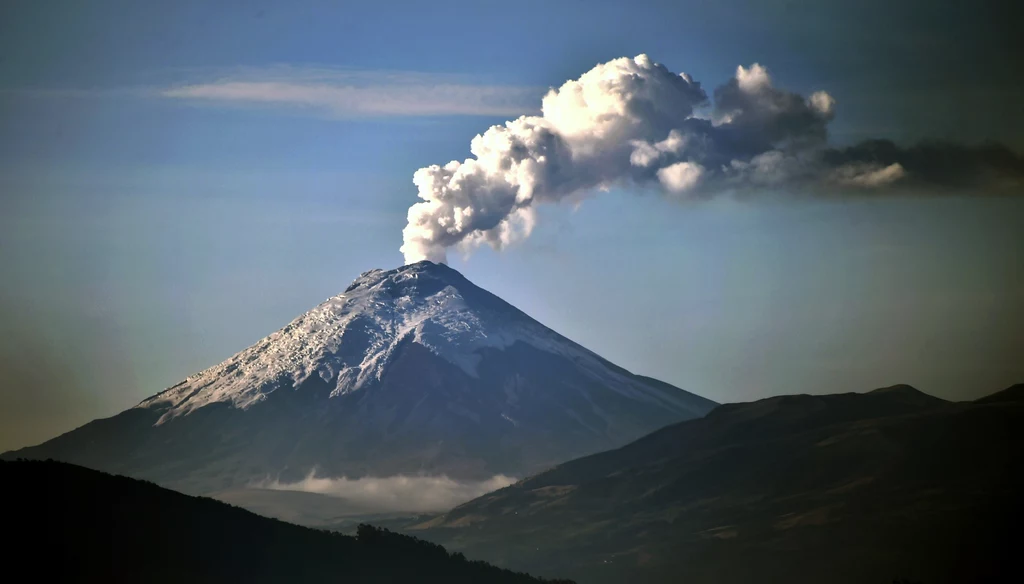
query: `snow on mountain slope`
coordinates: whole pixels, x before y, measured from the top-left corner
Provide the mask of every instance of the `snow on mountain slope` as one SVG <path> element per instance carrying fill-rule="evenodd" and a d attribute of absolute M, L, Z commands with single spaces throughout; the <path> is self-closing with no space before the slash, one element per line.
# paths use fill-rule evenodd
<path fill-rule="evenodd" d="M 682 391 L 677 399 L 662 391 L 654 391 L 583 347 L 555 333 L 497 297 L 473 285 L 458 272 L 444 265 L 424 261 L 389 271 L 373 270 L 364 273 L 342 294 L 329 299 L 264 339 L 220 364 L 192 376 L 177 385 L 142 402 L 138 407 L 162 411 L 159 423 L 221 401 L 245 410 L 279 389 L 298 387 L 314 374 L 333 386 L 332 397 L 360 390 L 370 382 L 379 381 L 393 353 L 403 340 L 410 339 L 475 377 L 481 348 L 503 349 L 519 341 L 540 350 L 568 358 L 592 378 L 629 397 L 671 408 L 687 408 Z"/>
<path fill-rule="evenodd" d="M 702 416 L 717 404 L 665 383 L 628 372 L 547 328 L 445 265 L 422 262 L 389 271 L 374 270 L 364 273 L 345 290 L 249 348 L 111 418 L 98 420 L 39 445 L 8 454 L 15 457 L 52 458 L 144 479 L 196 494 L 248 487 L 271 479 L 288 484 L 315 477 L 445 476 L 466 482 L 526 476 L 572 458 L 615 448 L 667 424 Z"/>

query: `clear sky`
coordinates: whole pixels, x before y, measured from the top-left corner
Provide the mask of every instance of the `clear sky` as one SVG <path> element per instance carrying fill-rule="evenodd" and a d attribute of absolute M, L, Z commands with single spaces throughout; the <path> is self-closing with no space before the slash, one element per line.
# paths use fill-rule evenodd
<path fill-rule="evenodd" d="M 643 53 L 714 88 L 732 76 L 737 65 L 758 62 L 793 91 L 827 90 L 838 102 L 831 138 L 838 145 L 878 136 L 906 142 L 930 137 L 972 143 L 992 138 L 1024 152 L 1024 54 L 1010 3 L 733 1 L 621 2 L 151 2 L 96 0 L 88 2 L 4 2 L 0 15 L 0 451 L 40 441 L 98 417 L 109 416 L 247 346 L 343 288 L 363 270 L 398 267 L 407 207 L 417 199 L 411 173 L 423 166 L 467 157 L 471 137 L 518 114 L 535 112 L 545 90 L 612 58 Z M 790 197 L 785 193 L 680 204 L 620 190 L 587 200 L 578 208 L 546 207 L 534 237 L 501 253 L 450 254 L 450 265 L 546 324 L 620 365 L 725 403 L 784 393 L 856 391 L 903 382 L 948 399 L 970 399 L 1024 380 L 1024 198 L 967 192 L 906 198 Z"/>

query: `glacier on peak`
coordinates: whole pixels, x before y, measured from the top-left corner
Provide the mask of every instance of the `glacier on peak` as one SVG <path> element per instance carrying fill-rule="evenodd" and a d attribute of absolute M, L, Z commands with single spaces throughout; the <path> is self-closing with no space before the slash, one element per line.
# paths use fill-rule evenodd
<path fill-rule="evenodd" d="M 226 403 L 243 410 L 265 399 L 274 390 L 298 386 L 315 374 L 333 386 L 331 397 L 356 391 L 380 380 L 392 355 L 403 341 L 413 341 L 475 377 L 481 348 L 504 349 L 519 341 L 572 360 L 593 378 L 609 382 L 643 401 L 664 401 L 664 396 L 646 391 L 592 352 L 550 330 L 506 302 L 475 285 L 449 266 L 423 261 L 387 271 L 376 269 L 362 273 L 343 293 L 328 299 L 282 328 L 220 364 L 189 377 L 182 382 L 140 403 L 137 407 L 162 411 L 160 423 L 212 403 Z"/>
<path fill-rule="evenodd" d="M 498 475 L 523 477 L 574 458 L 621 446 L 667 424 L 704 415 L 717 404 L 664 382 L 630 373 L 553 331 L 446 266 L 423 262 L 388 271 L 372 270 L 359 275 L 344 292 L 325 301 L 252 346 L 113 417 L 98 420 L 18 454 L 34 458 L 54 458 L 169 485 L 185 492 L 200 494 L 250 486 L 269 477 L 287 485 L 305 479 L 314 469 L 319 477 L 449 476 L 459 480 L 482 481 Z"/>

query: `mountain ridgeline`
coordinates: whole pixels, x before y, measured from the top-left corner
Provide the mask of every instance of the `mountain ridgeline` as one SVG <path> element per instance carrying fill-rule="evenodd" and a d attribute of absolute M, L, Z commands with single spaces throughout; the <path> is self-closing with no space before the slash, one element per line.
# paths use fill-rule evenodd
<path fill-rule="evenodd" d="M 949 403 L 904 385 L 859 394 L 794 395 L 720 406 L 705 417 L 668 426 L 621 448 L 574 460 L 467 503 L 424 523 L 402 526 L 406 531 L 503 566 L 568 577 L 594 584 L 630 581 L 722 584 L 764 582 L 855 584 L 899 580 L 931 583 L 1022 581 L 1024 570 L 1019 560 L 1019 531 L 1024 522 L 1024 393 L 1019 385 L 972 403 Z"/>
<path fill-rule="evenodd" d="M 361 275 L 343 294 L 333 297 L 249 348 L 111 418 L 96 421 L 40 445 L 5 454 L 6 458 L 50 458 L 149 480 L 197 495 L 246 486 L 269 477 L 284 482 L 299 480 L 316 471 L 319 476 L 445 475 L 459 479 L 486 479 L 496 475 L 525 476 L 573 458 L 622 445 L 664 425 L 705 415 L 715 403 L 658 381 L 632 374 L 552 331 L 447 266 L 424 261 L 389 271 L 374 270 Z"/>

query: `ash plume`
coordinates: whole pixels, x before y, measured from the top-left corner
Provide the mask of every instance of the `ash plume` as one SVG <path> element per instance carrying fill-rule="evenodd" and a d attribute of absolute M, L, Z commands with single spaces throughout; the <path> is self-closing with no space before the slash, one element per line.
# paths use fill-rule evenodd
<path fill-rule="evenodd" d="M 951 188 L 1020 189 L 1024 184 L 1024 158 L 1000 145 L 970 146 L 931 142 L 906 149 L 886 140 L 873 140 L 845 148 L 829 147 L 827 127 L 835 115 L 836 101 L 823 90 L 805 96 L 777 88 L 763 65 L 739 66 L 733 78 L 713 91 L 713 103 L 701 84 L 685 73 L 674 73 L 644 55 L 602 63 L 544 96 L 540 116 L 525 116 L 493 127 L 471 140 L 471 158 L 418 169 L 413 178 L 421 201 L 410 207 L 401 250 L 408 264 L 425 259 L 444 263 L 448 247 L 469 249 L 485 243 L 497 249 L 528 236 L 536 223 L 535 205 L 576 199 L 591 192 L 626 184 L 654 188 L 669 198 L 691 198 L 766 188 L 839 193 L 934 191 Z"/>

